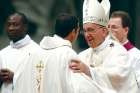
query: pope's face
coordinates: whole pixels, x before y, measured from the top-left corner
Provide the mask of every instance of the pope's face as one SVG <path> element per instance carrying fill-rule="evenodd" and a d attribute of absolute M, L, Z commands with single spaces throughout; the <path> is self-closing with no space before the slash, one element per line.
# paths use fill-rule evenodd
<path fill-rule="evenodd" d="M 122 21 L 120 17 L 116 17 L 114 18 L 110 18 L 109 22 L 108 23 L 108 28 L 117 39 L 122 43 L 124 42 L 124 38 L 127 38 L 128 29 L 122 26 Z"/>
<path fill-rule="evenodd" d="M 107 31 L 105 27 L 92 23 L 86 23 L 83 25 L 84 35 L 86 40 L 89 46 L 93 48 L 97 47 L 104 41 L 107 34 Z"/>

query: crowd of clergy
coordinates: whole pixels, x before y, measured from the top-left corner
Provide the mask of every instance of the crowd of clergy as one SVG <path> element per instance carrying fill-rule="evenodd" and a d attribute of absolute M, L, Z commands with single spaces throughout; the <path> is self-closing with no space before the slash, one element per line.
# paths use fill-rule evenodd
<path fill-rule="evenodd" d="M 85 50 L 81 51 L 78 55 L 72 47 L 72 43 L 77 39 L 80 32 L 79 20 L 76 16 L 66 13 L 61 13 L 56 19 L 55 26 L 55 32 L 53 36 L 44 36 L 38 45 L 27 33 L 28 27 L 28 19 L 23 13 L 17 12 L 14 13 L 9 16 L 6 23 L 6 28 L 5 30 L 10 41 L 8 46 L 0 50 L 0 93 L 140 93 L 140 50 L 133 45 L 128 38 L 128 34 L 130 30 L 131 26 L 131 19 L 128 13 L 123 11 L 114 11 L 109 18 L 110 12 L 110 4 L 109 0 L 103 0 L 100 2 L 97 0 L 84 0 L 83 7 L 83 33 L 85 39 L 89 47 Z"/>

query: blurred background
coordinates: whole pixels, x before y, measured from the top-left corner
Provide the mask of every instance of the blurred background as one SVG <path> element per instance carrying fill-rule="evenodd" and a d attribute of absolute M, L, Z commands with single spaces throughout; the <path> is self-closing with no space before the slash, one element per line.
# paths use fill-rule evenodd
<path fill-rule="evenodd" d="M 25 14 L 29 20 L 29 28 L 28 32 L 32 39 L 39 43 L 43 36 L 48 35 L 52 35 L 54 32 L 54 26 L 55 20 L 58 14 L 62 12 L 65 12 L 70 13 L 77 16 L 78 17 L 80 21 L 81 30 L 82 32 L 82 10 L 83 0 L 0 0 L 0 49 L 1 49 L 8 45 L 9 43 L 8 37 L 7 37 L 4 29 L 7 18 L 10 14 L 16 11 L 17 11 L 21 12 Z M 140 11 L 139 13 L 140 7 L 140 0 L 110 0 L 111 4 L 111 13 L 114 11 L 118 10 L 122 10 L 128 12 L 130 15 L 132 19 L 132 26 L 131 31 L 129 35 L 129 38 L 136 47 L 140 49 Z M 78 39 L 74 44 L 74 49 L 78 52 L 79 52 L 88 47 L 86 43 L 82 34 L 80 34 Z M 98 0 L 100 1 L 102 0 Z"/>

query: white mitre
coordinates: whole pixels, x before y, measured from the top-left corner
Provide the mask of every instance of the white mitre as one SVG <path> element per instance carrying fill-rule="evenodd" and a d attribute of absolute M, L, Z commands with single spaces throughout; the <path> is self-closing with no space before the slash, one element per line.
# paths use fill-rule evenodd
<path fill-rule="evenodd" d="M 110 7 L 110 3 L 109 0 L 102 0 L 101 4 L 100 2 L 97 1 L 99 0 L 85 0 L 83 6 L 83 25 L 85 23 L 89 23 L 87 22 L 91 23 L 100 24 L 98 25 L 106 26 L 109 20 Z"/>

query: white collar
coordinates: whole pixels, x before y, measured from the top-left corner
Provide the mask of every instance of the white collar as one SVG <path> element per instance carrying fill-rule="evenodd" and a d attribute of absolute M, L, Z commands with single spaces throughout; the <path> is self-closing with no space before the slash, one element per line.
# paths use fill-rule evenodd
<path fill-rule="evenodd" d="M 14 43 L 13 41 L 10 41 L 10 46 L 13 48 L 17 48 L 17 49 L 22 47 L 28 44 L 31 40 L 30 36 L 28 35 L 27 34 L 24 38 Z"/>
<path fill-rule="evenodd" d="M 93 51 L 98 51 L 96 52 L 103 50 L 109 43 L 109 38 L 111 37 L 107 36 L 103 42 L 104 43 L 101 43 L 98 47 L 94 48 L 93 49 L 92 47 Z"/>
<path fill-rule="evenodd" d="M 63 46 L 67 46 L 72 47 L 72 46 L 71 42 L 62 38 L 57 35 L 52 36 L 54 37 L 46 36 L 41 40 L 40 45 L 43 49 L 52 49 L 57 48 Z"/>
<path fill-rule="evenodd" d="M 121 44 L 124 45 L 130 41 L 128 40 L 127 40 L 123 43 Z"/>

